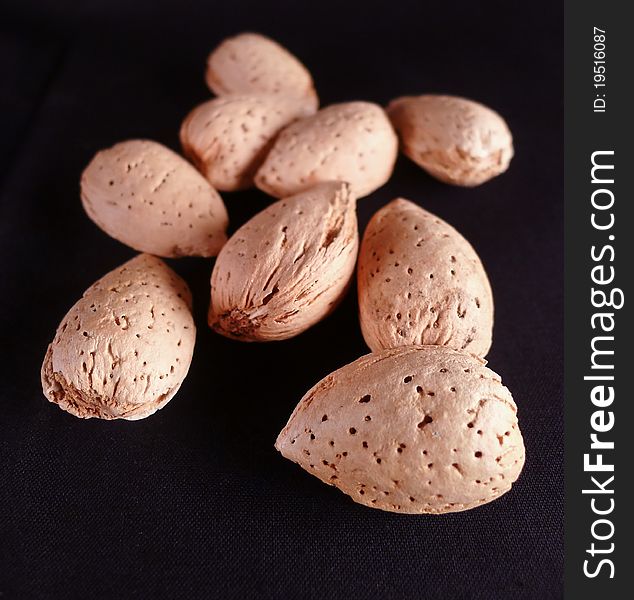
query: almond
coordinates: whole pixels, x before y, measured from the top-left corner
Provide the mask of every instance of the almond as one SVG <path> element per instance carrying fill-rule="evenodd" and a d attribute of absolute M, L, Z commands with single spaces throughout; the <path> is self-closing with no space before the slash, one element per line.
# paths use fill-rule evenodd
<path fill-rule="evenodd" d="M 268 341 L 285 339 L 295 336 L 321 320 L 329 313 L 344 294 L 354 270 L 358 247 L 358 233 L 354 198 L 346 183 L 326 182 L 304 192 L 276 202 L 252 218 L 231 237 L 217 258 L 211 280 L 210 326 L 225 336 L 246 341 Z"/>
<path fill-rule="evenodd" d="M 207 62 L 206 80 L 209 87 L 216 95 L 221 96 L 229 94 L 278 94 L 295 97 L 302 100 L 306 109 L 313 112 L 318 108 L 318 100 L 310 73 L 298 59 L 276 42 L 262 35 L 255 33 L 242 33 L 223 41 L 209 56 Z"/>
<path fill-rule="evenodd" d="M 473 101 L 451 96 L 424 95 L 416 97 L 402 97 L 391 102 L 387 110 L 391 120 L 400 137 L 402 150 L 408 157 L 434 177 L 447 183 L 463 186 L 475 186 L 483 183 L 507 170 L 513 154 L 512 136 L 504 119 L 490 108 Z"/>
<path fill-rule="evenodd" d="M 408 200 L 396 199 L 375 213 L 365 231 L 358 260 L 358 290 L 361 328 L 367 344 L 373 350 L 413 344 L 447 346 L 485 357 L 491 345 L 494 313 L 492 291 L 484 268 L 474 249 L 463 236 L 447 223 Z"/>
<path fill-rule="evenodd" d="M 143 253 L 109 273 L 92 285 L 64 317 L 53 341 L 48 347 L 41 372 L 43 391 L 48 399 L 75 416 L 83 418 L 122 419 L 134 420 L 146 417 L 163 407 L 176 393 L 188 372 L 195 341 L 195 328 L 191 312 L 191 297 L 187 284 L 159 259 Z"/>
<path fill-rule="evenodd" d="M 442 513 L 466 510 L 494 500 L 509 490 L 522 470 L 525 453 L 523 441 L 517 422 L 516 406 L 508 389 L 503 386 L 498 376 L 474 356 L 437 346 L 416 347 L 410 346 L 367 355 L 339 369 L 318 383 L 303 397 L 276 441 L 276 447 L 283 455 L 326 483 L 337 487 L 357 502 L 373 508 L 402 513 Z"/>
<path fill-rule="evenodd" d="M 137 250 L 165 257 L 190 255 L 210 257 L 216 255 L 226 240 L 228 217 L 222 199 L 199 172 L 180 156 L 156 142 L 145 140 L 129 140 L 97 153 L 83 173 L 81 179 L 81 196 L 83 205 L 89 217 L 110 236 Z"/>
<path fill-rule="evenodd" d="M 386 183 L 392 173 L 397 153 L 397 138 L 382 108 L 375 104 L 364 102 L 350 102 L 328 106 L 311 116 L 291 124 L 281 132 L 255 178 L 256 186 L 274 197 L 284 197 L 301 191 L 319 182 L 337 180 L 349 182 L 356 197 L 365 196 Z"/>
<path fill-rule="evenodd" d="M 202 104 L 194 109 L 183 122 L 180 133 L 181 142 L 185 153 L 214 187 L 219 190 L 230 191 L 245 189 L 253 186 L 253 177 L 269 151 L 274 138 L 282 128 L 297 118 L 311 114 L 300 104 L 283 96 L 265 95 L 231 95 L 217 98 Z"/>

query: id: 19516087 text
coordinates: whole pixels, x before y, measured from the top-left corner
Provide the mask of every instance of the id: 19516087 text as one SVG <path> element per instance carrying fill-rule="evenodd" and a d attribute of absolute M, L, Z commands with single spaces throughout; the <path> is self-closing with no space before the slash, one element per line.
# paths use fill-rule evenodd
<path fill-rule="evenodd" d="M 593 112 L 598 113 L 604 113 L 606 110 L 606 31 L 595 26 L 593 29 L 593 53 L 594 63 L 593 63 L 595 96 L 593 103 Z"/>

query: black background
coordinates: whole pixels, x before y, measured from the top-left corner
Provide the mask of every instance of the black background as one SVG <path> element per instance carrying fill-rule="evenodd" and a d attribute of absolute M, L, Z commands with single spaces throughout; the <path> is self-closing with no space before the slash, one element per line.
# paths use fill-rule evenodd
<path fill-rule="evenodd" d="M 562 270 L 562 6 L 551 2 L 514 3 L 360 2 L 139 2 L 3 2 L 0 14 L 0 297 L 3 378 L 0 405 L 0 598 L 360 598 L 488 599 L 561 597 L 563 565 Z M 135 254 L 107 236 L 84 215 L 78 197 L 79 173 L 97 150 L 127 138 L 148 137 L 177 149 L 179 123 L 192 106 L 210 97 L 202 77 L 206 55 L 225 35 L 255 29 L 276 38 L 311 69 L 323 104 L 360 98 L 383 103 L 405 93 L 441 92 L 468 96 L 495 107 L 509 122 L 517 151 L 508 173 L 474 190 L 441 185 L 402 157 L 389 184 L 358 203 L 361 229 L 375 210 L 397 195 L 411 198 L 456 226 L 477 248 L 490 275 L 496 302 L 494 345 L 487 359 L 514 393 L 527 448 L 526 468 L 510 494 L 472 511 L 436 517 L 395 515 L 361 507 L 278 456 L 273 441 L 302 394 L 325 374 L 367 352 L 359 330 L 354 289 L 333 316 L 294 340 L 268 345 L 241 344 L 211 333 L 205 324 L 212 261 L 200 259 L 169 261 L 192 287 L 199 332 L 192 367 L 178 395 L 161 412 L 141 422 L 77 420 L 44 400 L 38 372 L 46 347 L 63 315 L 93 281 Z M 234 229 L 271 200 L 259 192 L 224 195 Z"/>

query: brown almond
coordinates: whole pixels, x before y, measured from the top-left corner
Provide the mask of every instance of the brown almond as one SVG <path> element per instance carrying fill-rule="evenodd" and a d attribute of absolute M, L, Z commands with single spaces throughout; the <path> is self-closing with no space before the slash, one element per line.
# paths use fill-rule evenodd
<path fill-rule="evenodd" d="M 378 105 L 366 102 L 349 102 L 329 106 L 319 111 L 314 115 L 298 121 L 283 129 L 256 175 L 255 182 L 258 188 L 275 197 L 284 197 L 301 191 L 323 181 L 337 180 L 348 182 L 357 197 L 365 196 L 386 183 L 392 173 L 397 153 L 397 138 L 383 109 Z"/>
<path fill-rule="evenodd" d="M 466 510 L 489 502 L 508 492 L 522 470 L 525 452 L 516 414 L 517 409 L 509 390 L 503 386 L 498 376 L 474 356 L 437 346 L 418 347 L 410 346 L 367 355 L 327 376 L 303 397 L 276 441 L 276 447 L 284 456 L 324 482 L 337 487 L 357 502 L 373 508 L 402 513 L 442 513 Z"/>
<path fill-rule="evenodd" d="M 475 250 L 463 236 L 447 223 L 408 200 L 396 199 L 375 213 L 368 225 L 364 234 L 358 261 L 358 285 L 360 320 L 362 331 L 367 344 L 373 351 L 410 344 L 447 346 L 482 356 L 486 355 L 491 345 L 494 313 L 492 291 L 484 268 Z"/>
<path fill-rule="evenodd" d="M 312 114 L 290 97 L 264 95 L 233 95 L 220 97 L 201 104 L 192 111 L 183 122 L 180 133 L 183 150 L 209 182 L 217 189 L 224 191 L 234 191 L 252 187 L 254 174 L 264 160 L 275 137 L 282 128 L 298 118 Z"/>
<path fill-rule="evenodd" d="M 423 96 L 397 98 L 389 104 L 387 110 L 393 124 L 399 135 L 404 154 L 436 178 L 447 183 L 467 187 L 479 185 L 506 171 L 513 155 L 512 136 L 506 123 L 500 115 L 484 105 L 459 97 L 436 95 L 421 95 Z"/>
<path fill-rule="evenodd" d="M 83 418 L 122 419 L 135 420 L 149 416 L 166 404 L 179 389 L 189 369 L 195 341 L 195 328 L 191 312 L 191 296 L 186 283 L 162 261 L 154 256 L 142 254 L 109 273 L 92 285 L 64 317 L 46 353 L 41 373 L 43 390 L 48 399 L 75 416 Z"/>
<path fill-rule="evenodd" d="M 83 173 L 81 179 L 81 199 L 88 216 L 109 235 L 136 250 L 164 257 L 195 256 L 215 256 L 225 242 L 228 217 L 223 201 L 215 190 L 196 169 L 180 156 L 156 142 L 145 140 L 129 140 L 97 153 Z"/>
<path fill-rule="evenodd" d="M 358 247 L 358 233 L 354 198 L 346 183 L 328 182 L 274 203 L 248 221 L 229 240 L 217 258 L 211 280 L 210 326 L 225 336 L 245 341 L 267 341 L 287 339 L 302 332 L 328 315 L 346 291 L 354 269 Z"/>
<path fill-rule="evenodd" d="M 303 102 L 307 111 L 314 112 L 318 106 L 318 100 L 310 73 L 300 61 L 281 45 L 267 37 L 256 33 L 243 33 L 224 40 L 209 56 L 207 62 L 206 80 L 209 87 L 216 95 L 221 96 L 229 94 L 280 94 L 286 96 L 294 96 Z"/>

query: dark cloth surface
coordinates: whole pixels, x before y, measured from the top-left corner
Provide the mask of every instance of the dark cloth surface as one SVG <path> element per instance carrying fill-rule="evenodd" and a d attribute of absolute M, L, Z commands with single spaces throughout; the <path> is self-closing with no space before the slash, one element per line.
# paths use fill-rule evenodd
<path fill-rule="evenodd" d="M 560 3 L 445 3 L 396 0 L 392 2 L 140 2 L 107 1 L 5 2 L 0 6 L 0 298 L 2 365 L 0 412 L 0 598 L 293 598 L 548 599 L 561 597 L 563 561 L 562 284 L 562 16 Z M 359 330 L 355 288 L 330 318 L 293 340 L 269 345 L 241 344 L 213 334 L 205 325 L 212 261 L 197 258 L 169 262 L 191 285 L 199 331 L 191 370 L 178 395 L 161 412 L 141 422 L 78 420 L 44 400 L 38 376 L 45 349 L 63 315 L 91 283 L 135 253 L 107 236 L 86 217 L 78 200 L 79 173 L 97 150 L 124 139 L 146 136 L 178 150 L 178 128 L 187 110 L 210 96 L 202 77 L 206 53 L 225 36 L 243 30 L 262 31 L 286 45 L 311 69 L 323 104 L 362 98 L 382 103 L 406 93 L 440 92 L 468 96 L 496 108 L 510 122 L 517 153 L 507 174 L 474 190 L 441 185 L 401 156 L 389 184 L 358 203 L 361 229 L 374 211 L 396 196 L 408 197 L 450 222 L 475 245 L 488 271 L 496 299 L 496 323 L 489 363 L 515 395 L 527 449 L 526 469 L 512 491 L 498 501 L 468 512 L 439 516 L 400 516 L 364 508 L 277 455 L 272 442 L 302 394 L 324 375 L 367 352 Z M 256 191 L 224 195 L 234 229 L 271 200 Z"/>

